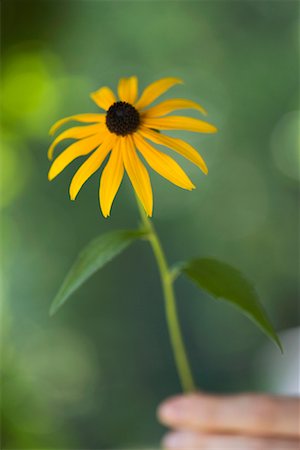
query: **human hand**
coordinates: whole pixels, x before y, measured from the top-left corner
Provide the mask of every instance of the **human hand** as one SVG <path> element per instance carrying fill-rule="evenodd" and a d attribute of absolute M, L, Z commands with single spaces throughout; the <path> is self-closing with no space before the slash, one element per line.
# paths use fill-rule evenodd
<path fill-rule="evenodd" d="M 163 440 L 163 448 L 169 450 L 173 449 L 188 450 L 293 450 L 300 449 L 300 398 L 293 398 L 254 394 L 246 394 L 222 396 L 197 393 L 172 397 L 161 404 L 158 411 L 158 415 L 160 422 L 174 430 L 167 434 Z"/>

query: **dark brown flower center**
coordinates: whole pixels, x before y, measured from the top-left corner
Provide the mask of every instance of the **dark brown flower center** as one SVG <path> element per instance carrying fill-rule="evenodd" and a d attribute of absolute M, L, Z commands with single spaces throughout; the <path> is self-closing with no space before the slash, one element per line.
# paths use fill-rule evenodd
<path fill-rule="evenodd" d="M 138 129 L 140 122 L 140 116 L 137 110 L 130 104 L 126 102 L 119 101 L 111 105 L 107 112 L 106 117 L 106 124 L 110 132 L 123 136 L 133 133 Z"/>

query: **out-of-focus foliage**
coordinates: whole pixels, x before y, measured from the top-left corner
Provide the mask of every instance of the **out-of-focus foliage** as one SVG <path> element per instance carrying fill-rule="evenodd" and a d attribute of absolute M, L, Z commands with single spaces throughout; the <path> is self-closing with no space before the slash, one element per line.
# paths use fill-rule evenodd
<path fill-rule="evenodd" d="M 50 320 L 48 313 L 50 302 L 75 256 L 94 236 L 114 229 L 135 227 L 138 219 L 134 199 L 128 181 L 124 180 L 109 219 L 103 219 L 98 208 L 98 174 L 85 186 L 75 203 L 68 200 L 68 183 L 78 164 L 74 164 L 51 185 L 47 180 L 48 130 L 56 119 L 76 113 L 98 111 L 87 95 L 103 85 L 115 86 L 121 76 L 138 75 L 142 86 L 165 75 L 184 78 L 186 84 L 175 88 L 171 94 L 200 102 L 209 112 L 208 119 L 219 127 L 218 135 L 200 137 L 190 133 L 176 133 L 200 150 L 208 164 L 210 174 L 206 177 L 187 162 L 181 162 L 198 189 L 186 193 L 151 173 L 155 197 L 154 219 L 170 262 L 201 256 L 215 257 L 238 267 L 251 278 L 277 330 L 298 325 L 297 304 L 297 226 L 299 128 L 297 43 L 299 2 L 242 1 L 199 1 L 159 2 L 113 1 L 3 0 L 2 5 L 2 102 L 0 187 L 1 229 L 1 369 L 2 449 L 138 448 L 158 442 L 162 430 L 156 422 L 154 411 L 160 400 L 180 389 L 171 353 L 165 322 L 160 284 L 150 249 L 142 242 L 138 243 L 92 278 L 74 294 L 73 301 Z M 216 391 L 250 390 L 261 386 L 253 359 L 265 341 L 264 336 L 234 310 L 218 302 L 212 302 L 182 278 L 176 283 L 181 320 L 188 349 L 199 386 Z"/>

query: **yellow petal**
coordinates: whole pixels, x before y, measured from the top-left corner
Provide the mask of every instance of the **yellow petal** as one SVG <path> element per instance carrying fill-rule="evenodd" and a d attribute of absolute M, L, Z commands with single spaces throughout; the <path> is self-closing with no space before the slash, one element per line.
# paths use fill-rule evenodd
<path fill-rule="evenodd" d="M 107 87 L 103 87 L 98 90 L 90 94 L 90 96 L 95 102 L 98 106 L 106 111 L 108 110 L 111 105 L 117 101 L 115 96 L 111 89 Z"/>
<path fill-rule="evenodd" d="M 50 135 L 53 135 L 57 130 L 60 127 L 64 124 L 69 121 L 75 121 L 91 123 L 104 123 L 105 121 L 105 114 L 100 114 L 86 113 L 88 114 L 83 114 L 73 115 L 62 119 L 56 122 L 51 128 L 49 132 Z"/>
<path fill-rule="evenodd" d="M 108 135 L 100 146 L 94 152 L 82 165 L 77 171 L 74 176 L 72 180 L 70 185 L 69 192 L 71 200 L 75 200 L 76 197 L 84 183 L 99 169 L 102 163 L 113 146 L 115 138 L 111 135 Z"/>
<path fill-rule="evenodd" d="M 195 102 L 189 100 L 181 99 L 173 99 L 164 101 L 157 105 L 151 108 L 146 110 L 143 113 L 143 117 L 156 117 L 163 116 L 167 114 L 176 110 L 185 109 L 195 109 L 201 111 L 204 115 L 208 115 L 207 114 L 206 110 L 200 105 Z"/>
<path fill-rule="evenodd" d="M 174 130 L 174 129 L 191 131 L 195 132 L 210 133 L 214 133 L 218 130 L 216 127 L 206 122 L 201 120 L 188 117 L 178 116 L 167 116 L 169 117 L 157 118 L 147 118 L 143 119 L 143 124 L 148 127 L 153 129 L 164 130 Z"/>
<path fill-rule="evenodd" d="M 191 190 L 195 187 L 191 181 L 185 173 L 177 163 L 170 157 L 162 152 L 155 149 L 136 132 L 134 136 L 134 141 L 136 146 L 145 159 L 150 166 L 154 170 L 162 176 L 174 184 L 184 189 Z"/>
<path fill-rule="evenodd" d="M 66 139 L 81 139 L 89 136 L 96 135 L 106 132 L 106 127 L 101 124 L 95 124 L 97 125 L 92 125 L 76 127 L 72 128 L 66 130 L 56 137 L 52 144 L 50 146 L 48 152 L 48 157 L 50 161 L 53 157 L 53 153 L 56 146 L 62 141 Z"/>
<path fill-rule="evenodd" d="M 99 194 L 100 204 L 101 209 L 104 217 L 108 217 L 110 214 L 111 207 L 114 199 L 120 186 L 124 173 L 124 168 L 122 155 L 120 145 L 122 138 L 119 138 L 116 143 L 111 153 L 109 160 L 104 169 L 101 177 Z"/>
<path fill-rule="evenodd" d="M 118 93 L 120 100 L 132 104 L 136 102 L 138 91 L 138 82 L 137 77 L 133 76 L 129 78 L 121 78 L 118 85 Z"/>
<path fill-rule="evenodd" d="M 55 159 L 50 168 L 48 175 L 48 179 L 51 180 L 53 179 L 67 167 L 72 161 L 81 156 L 88 154 L 103 142 L 104 136 L 100 136 L 91 136 L 85 139 L 76 142 L 71 145 L 65 150 Z"/>
<path fill-rule="evenodd" d="M 203 159 L 200 155 L 191 145 L 180 139 L 176 138 L 172 138 L 156 132 L 152 130 L 141 127 L 140 132 L 145 138 L 149 139 L 153 142 L 168 147 L 177 152 L 196 165 L 206 174 L 208 173 L 207 167 Z"/>
<path fill-rule="evenodd" d="M 147 171 L 145 167 L 140 160 L 135 150 L 132 138 L 130 135 L 123 138 L 120 138 L 120 142 L 124 165 L 133 187 L 145 210 L 148 216 L 152 216 L 153 204 L 153 197 L 150 179 Z"/>
<path fill-rule="evenodd" d="M 157 98 L 170 88 L 176 84 L 182 83 L 182 80 L 175 78 L 163 78 L 151 84 L 146 88 L 144 90 L 140 98 L 135 106 L 139 110 L 144 108 L 154 101 Z"/>

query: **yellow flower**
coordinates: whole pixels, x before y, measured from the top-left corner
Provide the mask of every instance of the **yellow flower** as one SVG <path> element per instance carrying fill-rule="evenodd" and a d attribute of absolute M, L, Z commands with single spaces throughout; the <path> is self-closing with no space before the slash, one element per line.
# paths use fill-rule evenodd
<path fill-rule="evenodd" d="M 162 94 L 176 84 L 183 82 L 176 78 L 164 78 L 149 85 L 138 99 L 138 79 L 134 76 L 128 78 L 122 78 L 118 85 L 118 100 L 110 88 L 104 86 L 90 96 L 99 107 L 106 112 L 102 114 L 84 114 L 74 115 L 60 120 L 54 124 L 50 131 L 51 136 L 60 127 L 68 121 L 77 121 L 89 124 L 67 129 L 55 138 L 48 151 L 48 158 L 52 159 L 55 146 L 65 139 L 77 139 L 58 156 L 51 165 L 48 176 L 49 180 L 53 179 L 60 173 L 74 160 L 79 157 L 91 154 L 76 172 L 71 182 L 69 190 L 71 200 L 75 200 L 79 191 L 88 178 L 98 170 L 110 152 L 109 158 L 101 176 L 99 193 L 100 205 L 104 217 L 109 216 L 112 204 L 126 170 L 133 187 L 148 216 L 152 216 L 153 204 L 153 197 L 149 174 L 139 156 L 143 157 L 149 166 L 172 183 L 184 189 L 191 190 L 195 187 L 183 170 L 173 159 L 161 151 L 154 148 L 153 143 L 168 147 L 186 158 L 199 167 L 203 172 L 207 174 L 207 167 L 203 159 L 192 146 L 180 139 L 174 138 L 161 134 L 158 130 L 171 130 L 178 129 L 206 133 L 216 132 L 216 128 L 207 122 L 193 118 L 178 116 L 165 116 L 172 111 L 183 109 L 195 109 L 205 114 L 207 113 L 200 105 L 192 101 L 183 99 L 175 99 L 167 100 L 146 109 L 153 102 Z"/>

